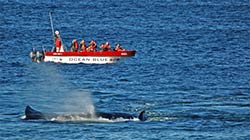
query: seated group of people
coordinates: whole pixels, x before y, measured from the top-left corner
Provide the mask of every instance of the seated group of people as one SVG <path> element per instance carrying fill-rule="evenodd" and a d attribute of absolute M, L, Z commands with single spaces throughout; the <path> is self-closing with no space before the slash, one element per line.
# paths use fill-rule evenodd
<path fill-rule="evenodd" d="M 83 39 L 80 43 L 80 52 L 96 52 L 97 50 L 97 45 L 95 41 L 93 40 L 90 42 L 88 46 L 86 46 L 86 44 L 84 40 Z M 78 43 L 76 39 L 75 38 L 72 42 L 70 49 L 71 52 L 78 52 L 78 47 L 79 49 Z M 101 51 L 111 51 L 111 47 L 109 43 L 107 42 L 105 43 L 103 43 L 100 47 Z M 112 50 L 115 51 L 125 51 L 125 49 L 121 48 L 120 44 L 116 44 L 116 47 Z"/>
<path fill-rule="evenodd" d="M 80 43 L 80 52 L 96 52 L 97 50 L 97 45 L 95 41 L 93 40 L 90 42 L 88 46 L 86 46 L 86 44 L 84 40 L 83 39 Z M 54 37 L 55 41 L 55 47 L 53 51 L 56 52 L 64 52 L 64 50 L 61 40 L 59 31 L 55 31 L 55 39 Z M 72 42 L 70 49 L 71 52 L 78 52 L 78 50 L 79 46 L 77 41 L 75 38 Z M 105 43 L 103 43 L 100 47 L 101 51 L 111 51 L 111 47 L 109 43 L 107 42 Z M 120 44 L 116 44 L 116 47 L 112 50 L 115 51 L 125 51 L 125 49 L 121 48 Z"/>

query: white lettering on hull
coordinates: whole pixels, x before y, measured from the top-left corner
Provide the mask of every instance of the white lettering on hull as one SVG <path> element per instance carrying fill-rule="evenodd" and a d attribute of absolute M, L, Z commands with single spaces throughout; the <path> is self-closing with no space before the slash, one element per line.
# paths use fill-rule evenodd
<path fill-rule="evenodd" d="M 45 57 L 44 61 L 47 62 L 65 63 L 77 64 L 78 63 L 94 64 L 98 64 L 115 63 L 123 59 L 122 57 L 73 57 L 57 56 L 45 56 Z"/>

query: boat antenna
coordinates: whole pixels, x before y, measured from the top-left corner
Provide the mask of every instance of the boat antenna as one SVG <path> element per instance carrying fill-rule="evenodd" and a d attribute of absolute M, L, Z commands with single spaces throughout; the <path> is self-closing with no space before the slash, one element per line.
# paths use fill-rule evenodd
<path fill-rule="evenodd" d="M 52 12 L 49 12 L 50 20 L 51 27 L 52 33 L 52 39 L 54 45 L 55 43 L 54 32 L 53 22 L 52 17 Z M 55 46 L 55 44 L 54 46 L 52 49 L 53 52 Z"/>

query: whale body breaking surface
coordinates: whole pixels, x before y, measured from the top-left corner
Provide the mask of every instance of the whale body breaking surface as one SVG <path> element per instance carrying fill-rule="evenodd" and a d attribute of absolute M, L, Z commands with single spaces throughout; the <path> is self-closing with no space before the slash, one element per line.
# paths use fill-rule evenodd
<path fill-rule="evenodd" d="M 78 121 L 97 122 L 107 122 L 126 121 L 137 120 L 141 121 L 145 121 L 146 119 L 145 115 L 145 111 L 141 111 L 139 115 L 127 113 L 113 112 L 95 112 L 94 114 L 86 113 L 63 113 L 63 114 L 43 112 L 38 111 L 31 107 L 32 106 L 27 105 L 25 109 L 25 115 L 23 118 L 23 119 L 28 120 L 38 120 L 57 121 Z"/>

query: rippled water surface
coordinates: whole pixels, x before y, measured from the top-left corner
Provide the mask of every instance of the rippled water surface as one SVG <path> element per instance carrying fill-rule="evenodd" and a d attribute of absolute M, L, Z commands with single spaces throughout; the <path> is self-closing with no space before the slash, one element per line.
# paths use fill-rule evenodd
<path fill-rule="evenodd" d="M 0 107 L 0 139 L 104 139 L 212 139 L 240 139 L 245 140 L 250 138 L 250 19 L 250 4 L 248 0 L 197 1 L 149 0 L 133 1 L 113 0 L 109 1 L 101 0 L 96 1 L 84 0 L 77 0 L 73 1 L 59 0 L 40 1 L 36 0 L 0 0 Z M 28 54 L 33 46 L 39 49 L 43 47 L 50 51 L 52 47 L 52 37 L 48 12 L 53 12 L 53 20 L 55 29 L 59 29 L 65 45 L 69 46 L 74 38 L 88 40 L 95 39 L 98 45 L 108 40 L 112 46 L 119 42 L 126 49 L 133 49 L 138 52 L 135 57 L 127 59 L 121 63 L 106 65 L 88 65 L 84 64 L 76 65 L 45 63 L 32 63 L 29 59 Z M 146 109 L 147 121 L 90 122 L 72 121 L 63 122 L 43 121 L 28 121 L 20 119 L 24 114 L 24 109 L 28 104 L 40 110 L 51 112 L 83 112 L 88 110 L 88 105 L 93 104 L 96 111 L 137 113 Z"/>

